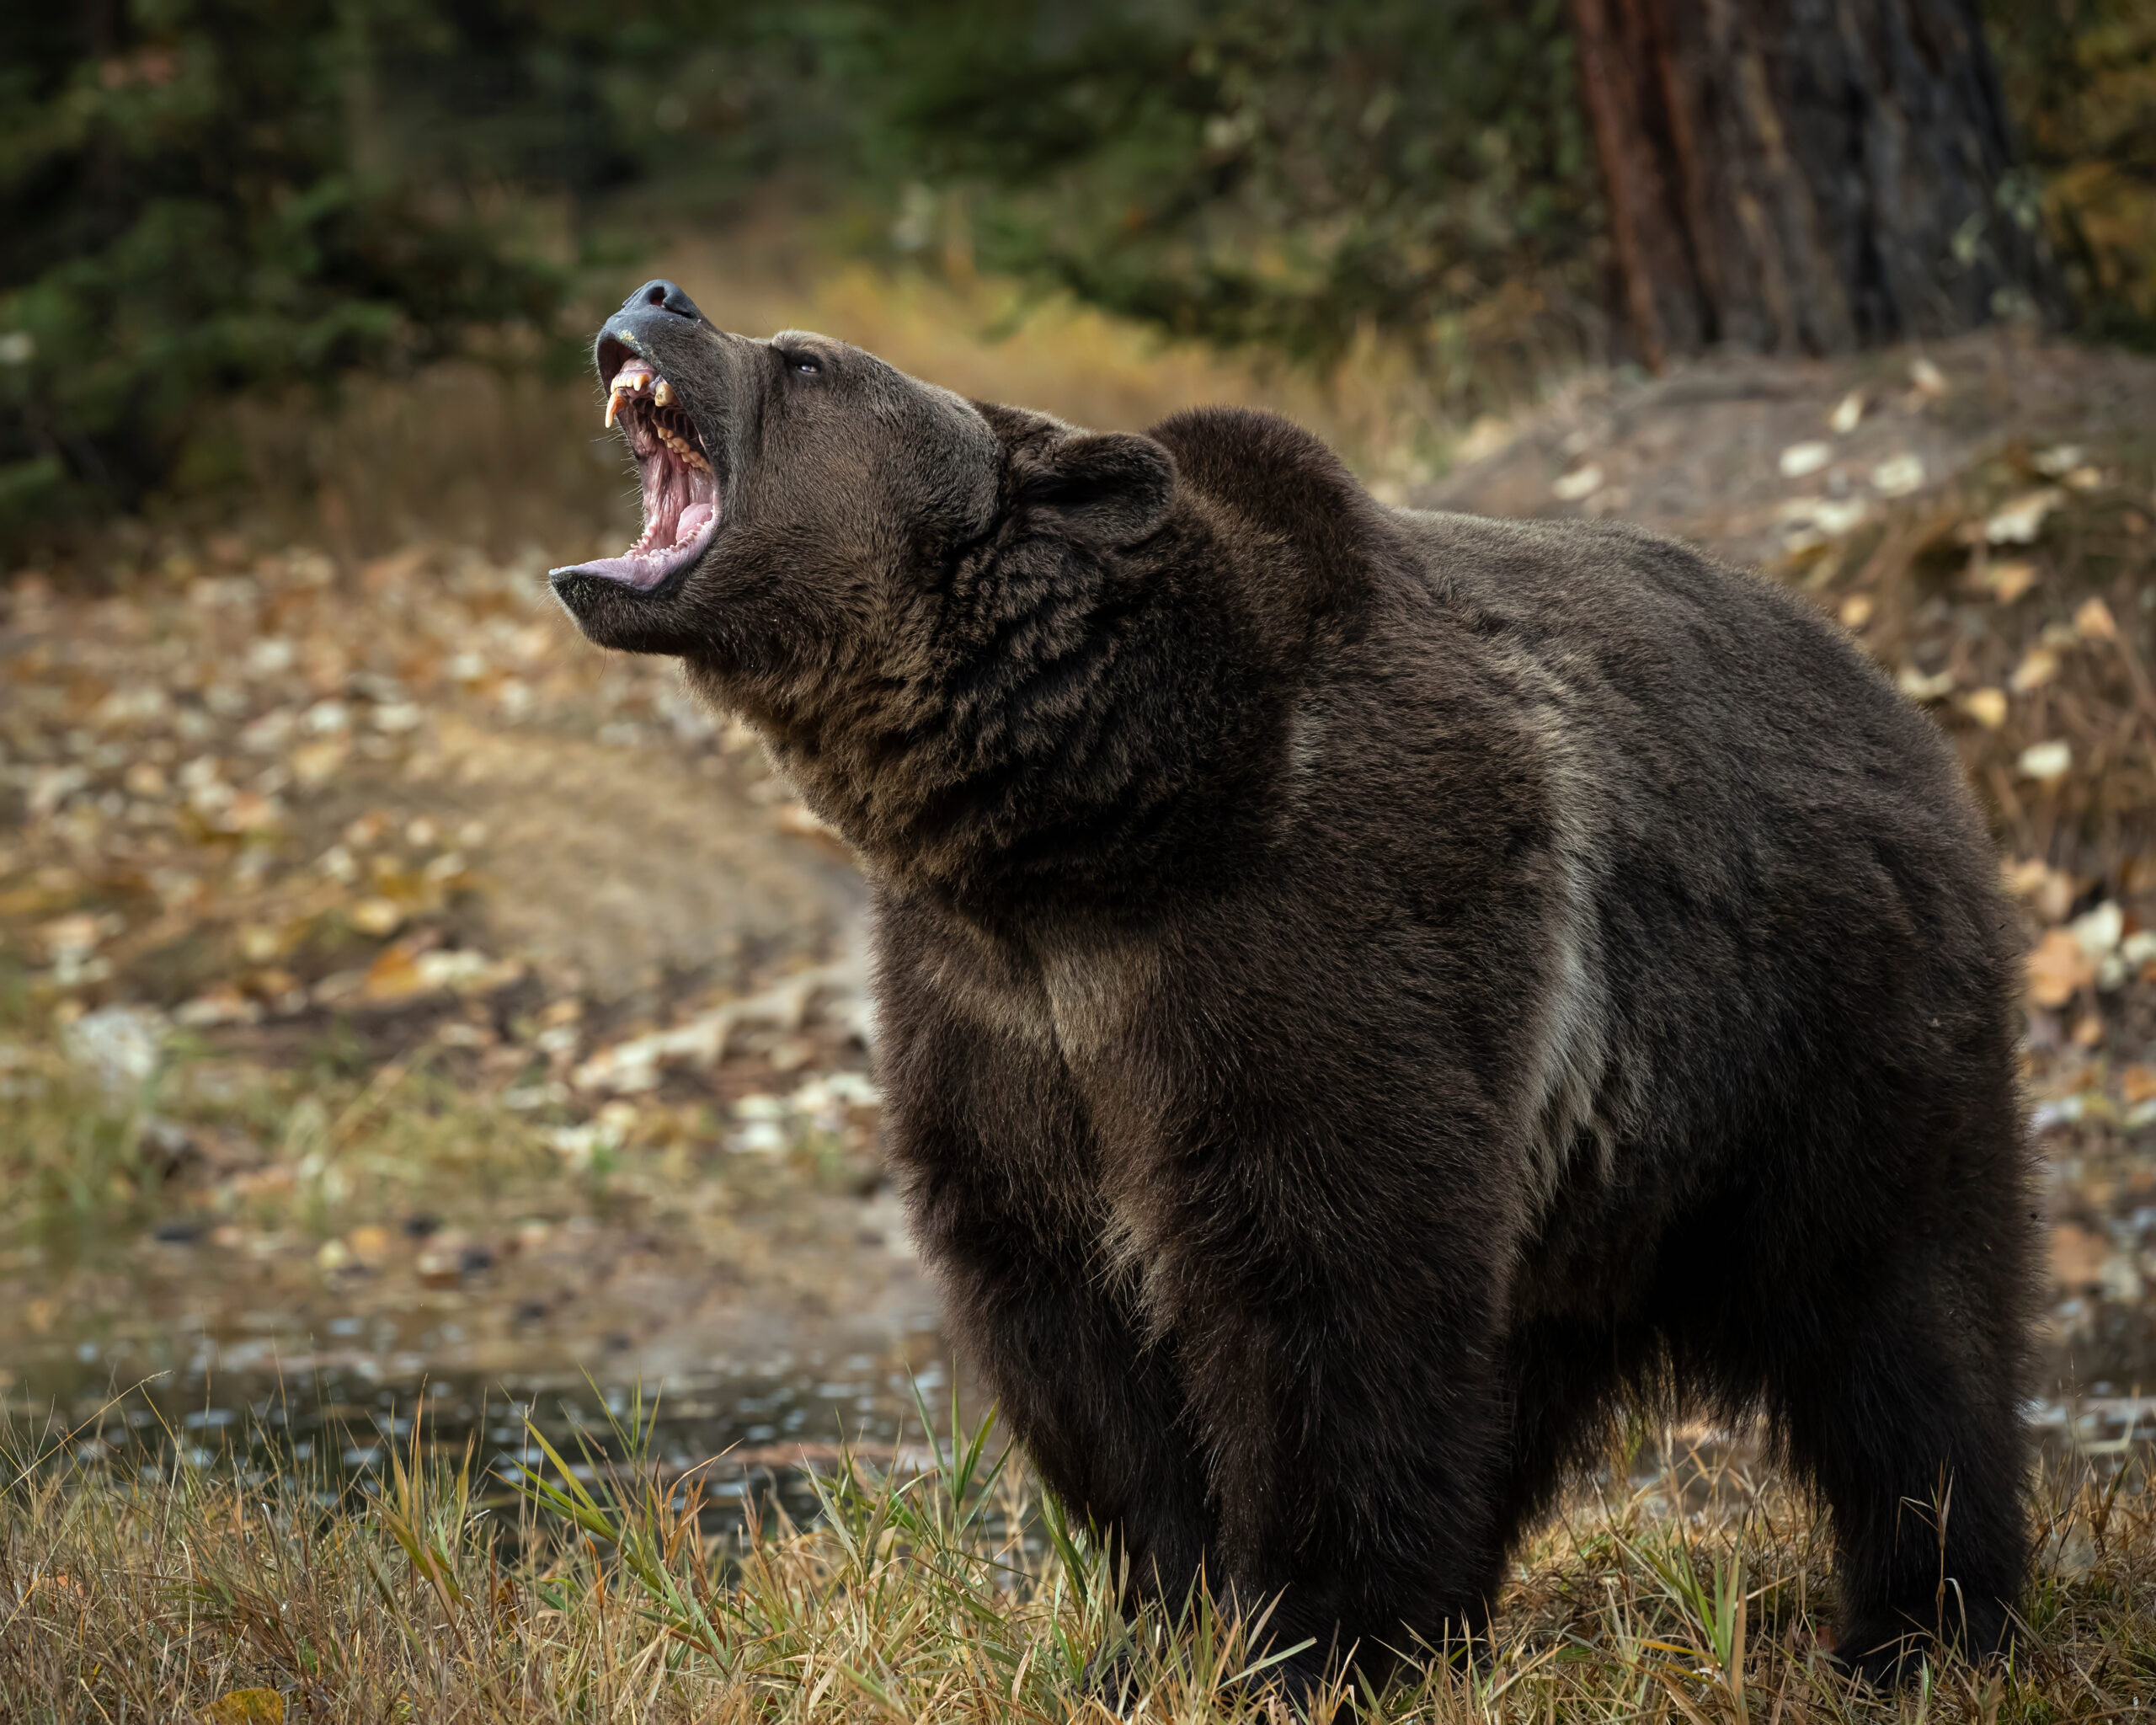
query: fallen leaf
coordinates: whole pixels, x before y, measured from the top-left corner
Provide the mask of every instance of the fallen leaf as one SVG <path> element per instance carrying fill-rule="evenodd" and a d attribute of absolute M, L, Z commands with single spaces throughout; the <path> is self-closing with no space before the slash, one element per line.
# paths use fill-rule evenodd
<path fill-rule="evenodd" d="M 2049 784 L 2063 777 L 2071 768 L 2073 762 L 2071 745 L 2063 740 L 2031 745 L 2022 751 L 2017 760 L 2017 769 L 2022 777 Z"/>
<path fill-rule="evenodd" d="M 1973 690 L 1961 698 L 1960 708 L 1965 713 L 1987 729 L 1996 730 L 2003 725 L 2008 715 L 2009 705 L 2004 692 L 1996 687 L 1987 686 Z"/>
<path fill-rule="evenodd" d="M 2124 934 L 2124 916 L 2117 903 L 2106 899 L 2068 926 L 2092 962 L 2100 961 L 2118 946 Z"/>
<path fill-rule="evenodd" d="M 2032 905 L 2047 923 L 2063 921 L 2078 894 L 2074 878 L 2038 858 L 2031 858 L 2006 865 L 2004 876 L 2009 890 Z"/>
<path fill-rule="evenodd" d="M 1845 395 L 1829 416 L 1828 423 L 1831 430 L 1838 435 L 1845 435 L 1855 430 L 1864 416 L 1866 403 L 1865 393 L 1861 389 L 1853 389 Z"/>
<path fill-rule="evenodd" d="M 1552 484 L 1552 495 L 1560 501 L 1572 502 L 1582 500 L 1600 488 L 1604 481 L 1604 473 L 1598 465 L 1591 462 L 1576 470 L 1561 476 Z"/>
<path fill-rule="evenodd" d="M 236 833 L 253 833 L 270 831 L 280 825 L 284 813 L 276 798 L 251 791 L 236 792 L 216 816 L 216 824 L 220 830 Z"/>
<path fill-rule="evenodd" d="M 1843 601 L 1839 612 L 1839 619 L 1843 625 L 1852 631 L 1860 630 L 1870 619 L 1876 610 L 1875 601 L 1869 595 L 1858 594 L 1850 595 Z"/>
<path fill-rule="evenodd" d="M 311 788 L 320 786 L 334 777 L 350 756 L 350 745 L 341 737 L 303 745 L 293 750 L 289 758 L 293 776 L 301 785 Z"/>
<path fill-rule="evenodd" d="M 1989 543 L 2032 543 L 2039 536 L 2045 519 L 2064 501 L 2064 493 L 2052 486 L 2015 498 L 1991 515 L 1985 522 L 1985 537 Z"/>
<path fill-rule="evenodd" d="M 291 951 L 299 931 L 296 927 L 280 927 L 260 923 L 244 926 L 239 932 L 239 945 L 242 954 L 250 964 L 265 964 Z"/>
<path fill-rule="evenodd" d="M 1955 686 L 1955 678 L 1950 670 L 1928 676 L 1915 666 L 1906 666 L 1898 674 L 1897 682 L 1901 692 L 1912 700 L 1925 702 L 1941 698 L 1951 692 Z"/>
<path fill-rule="evenodd" d="M 203 1028 L 227 1023 L 253 1023 L 262 1016 L 260 1006 L 230 985 L 221 985 L 184 1003 L 174 1015 L 179 1023 L 191 1028 Z"/>
<path fill-rule="evenodd" d="M 1828 539 L 1844 536 L 1863 522 L 1870 512 L 1870 505 L 1863 498 L 1839 500 L 1813 495 L 1806 495 L 1786 500 L 1775 511 L 1777 520 L 1794 525 L 1806 524 Z"/>
<path fill-rule="evenodd" d="M 352 905 L 347 914 L 352 927 L 362 932 L 379 938 L 393 933 L 404 921 L 404 912 L 392 900 L 381 896 L 371 896 L 360 900 Z"/>
<path fill-rule="evenodd" d="M 2051 1264 L 2053 1280 L 2061 1287 L 2069 1289 L 2094 1288 L 2100 1279 L 2104 1265 L 2112 1253 L 2109 1242 L 2089 1229 L 2070 1222 L 2054 1227 L 2051 1245 Z"/>
<path fill-rule="evenodd" d="M 1983 576 L 1983 585 L 1995 600 L 2003 604 L 2010 604 L 2019 600 L 2035 583 L 2038 572 L 2036 564 L 2026 559 L 2015 559 L 1989 566 Z"/>
<path fill-rule="evenodd" d="M 1950 388 L 1947 381 L 1938 366 L 1927 358 L 1920 356 L 1912 360 L 1908 369 L 1911 383 L 1919 395 L 1934 399 L 1945 396 Z"/>
<path fill-rule="evenodd" d="M 2118 631 L 2116 621 L 2109 607 L 2100 597 L 2091 596 L 2076 610 L 2073 620 L 2074 628 L 2083 638 L 2091 640 L 2112 641 L 2117 638 Z"/>
<path fill-rule="evenodd" d="M 2097 966 L 2080 942 L 2069 930 L 2055 928 L 2047 932 L 2028 957 L 2027 968 L 2030 998 L 2037 1006 L 2052 1010 L 2068 1004 L 2082 989 L 2095 983 Z"/>
<path fill-rule="evenodd" d="M 1922 488 L 1926 477 L 1926 470 L 1921 457 L 1911 452 L 1903 452 L 1880 463 L 1872 469 L 1870 478 L 1873 487 L 1883 496 L 1892 498 L 1908 495 Z"/>
<path fill-rule="evenodd" d="M 416 955 L 408 943 L 399 943 L 385 949 L 366 969 L 359 991 L 360 997 L 371 1003 L 379 1004 L 405 1000 L 425 991 L 425 985 L 419 977 Z"/>
<path fill-rule="evenodd" d="M 1790 478 L 1803 478 L 1823 469 L 1833 458 L 1833 446 L 1824 441 L 1804 441 L 1786 447 L 1780 453 L 1779 466 L 1782 476 Z"/>
<path fill-rule="evenodd" d="M 2081 446 L 2064 444 L 2052 446 L 2038 452 L 2032 458 L 2032 464 L 2037 471 L 2048 477 L 2057 478 L 2084 463 L 2084 451 Z"/>
<path fill-rule="evenodd" d="M 2060 670 L 2060 662 L 2054 650 L 2038 644 L 2029 650 L 2010 676 L 2009 686 L 2016 694 L 2025 694 L 2052 681 Z"/>
<path fill-rule="evenodd" d="M 378 1225 L 365 1225 L 352 1230 L 345 1236 L 344 1243 L 353 1257 L 365 1262 L 376 1263 L 387 1257 L 391 1250 L 392 1240 L 387 1230 Z"/>
<path fill-rule="evenodd" d="M 451 992 L 469 996 L 488 993 L 521 979 L 525 968 L 516 960 L 495 960 L 476 950 L 424 950 L 421 944 L 431 937 L 422 933 L 386 948 L 368 969 L 358 991 L 360 998 L 371 1005 L 399 1004 L 431 993 Z"/>
<path fill-rule="evenodd" d="M 2123 1101 L 2130 1106 L 2156 1098 L 2156 1067 L 2133 1062 L 2123 1067 L 2120 1074 L 2121 1093 Z"/>

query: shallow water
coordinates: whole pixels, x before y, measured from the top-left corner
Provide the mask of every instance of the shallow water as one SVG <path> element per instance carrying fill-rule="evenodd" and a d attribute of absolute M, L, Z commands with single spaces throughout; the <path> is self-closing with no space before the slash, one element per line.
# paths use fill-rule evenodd
<path fill-rule="evenodd" d="M 782 1510 L 799 1523 L 818 1514 L 808 1472 L 830 1470 L 847 1451 L 874 1465 L 923 1466 L 928 1460 L 920 1407 L 947 1431 L 952 1409 L 951 1372 L 932 1334 L 905 1350 L 831 1357 L 815 1348 L 652 1382 L 599 1382 L 569 1371 L 495 1381 L 466 1373 L 385 1379 L 378 1374 L 332 1369 L 278 1375 L 245 1371 L 179 1380 L 165 1375 L 118 1391 L 90 1370 L 24 1382 L 6 1399 L 5 1439 L 17 1460 L 83 1465 L 125 1477 L 168 1477 L 180 1471 L 257 1482 L 296 1475 L 327 1499 L 381 1491 L 398 1461 L 474 1463 L 475 1496 L 499 1508 L 515 1502 L 510 1487 L 522 1472 L 598 1479 L 627 1462 L 674 1480 L 694 1475 L 712 1529 Z"/>

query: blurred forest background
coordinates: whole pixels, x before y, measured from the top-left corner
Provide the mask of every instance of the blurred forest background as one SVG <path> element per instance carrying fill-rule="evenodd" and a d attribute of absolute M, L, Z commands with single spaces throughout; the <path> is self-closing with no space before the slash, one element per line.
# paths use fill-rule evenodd
<path fill-rule="evenodd" d="M 1580 362 L 1646 360 L 1720 341 L 1813 350 L 1930 332 L 1898 318 L 1764 328 L 1738 282 L 1713 307 L 1713 257 L 1689 234 L 1706 309 L 1652 301 L 1638 273 L 1656 243 L 1655 214 L 1607 193 L 1625 142 L 1611 56 L 1649 56 L 1713 8 L 1577 0 L 1177 0 L 997 6 L 961 0 L 88 0 L 82 6 L 10 8 L 0 23 L 0 533 L 20 542 L 93 511 L 261 479 L 228 407 L 236 398 L 327 405 L 354 376 L 408 376 L 454 355 L 517 371 L 574 369 L 595 307 L 676 243 L 778 216 L 795 244 L 968 287 L 982 274 L 1011 288 L 982 319 L 1011 324 L 1054 296 L 1321 377 L 1381 348 L 1426 445 Z M 2156 343 L 2156 8 L 2147 0 L 1984 0 L 2005 125 L 1975 188 L 1939 188 L 1947 246 L 1977 288 L 1973 314 L 2036 317 L 2113 343 Z M 1760 8 L 1753 29 L 1831 43 L 1832 8 Z M 1641 137 L 1685 143 L 1682 104 L 1635 119 Z M 1952 0 L 1897 4 L 1920 32 L 1966 14 Z M 1744 207 L 1746 190 L 1701 182 L 1684 195 Z"/>

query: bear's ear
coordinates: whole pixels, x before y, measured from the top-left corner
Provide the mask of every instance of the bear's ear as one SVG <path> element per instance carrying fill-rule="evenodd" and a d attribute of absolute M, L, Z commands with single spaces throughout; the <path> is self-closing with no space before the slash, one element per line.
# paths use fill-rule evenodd
<path fill-rule="evenodd" d="M 1177 479 L 1172 457 L 1162 445 L 1149 437 L 1127 433 L 1090 433 L 1073 436 L 1055 446 L 1044 462 L 1025 478 L 1022 494 L 1033 506 L 1054 513 L 1076 537 L 1116 547 L 1133 544 L 1155 532 L 1167 515 Z"/>

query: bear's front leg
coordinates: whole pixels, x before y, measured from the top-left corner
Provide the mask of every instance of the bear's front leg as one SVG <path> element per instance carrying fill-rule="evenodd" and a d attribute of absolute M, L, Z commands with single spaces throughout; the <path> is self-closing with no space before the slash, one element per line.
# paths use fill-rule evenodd
<path fill-rule="evenodd" d="M 1502 1231 L 1464 1196 L 1449 1217 L 1425 1196 L 1369 1204 L 1324 1178 L 1309 1157 L 1267 1145 L 1256 1131 L 1178 1156 L 1150 1248 L 1147 1285 L 1165 1332 L 1178 1338 L 1182 1375 L 1214 1482 L 1219 1557 L 1213 1585 L 1247 1618 L 1270 1609 L 1264 1636 L 1273 1649 L 1310 1643 L 1282 1664 L 1282 1678 L 1299 1695 L 1348 1666 L 1381 1686 L 1398 1659 L 1460 1647 L 1485 1626 L 1503 1565 L 1508 1406 L 1494 1359 Z M 1364 1160 L 1362 1181 L 1384 1188 L 1380 1165 L 1407 1148 L 1396 1143 Z"/>
<path fill-rule="evenodd" d="M 1001 1414 L 1045 1482 L 1107 1541 L 1111 1572 L 1127 1577 L 1126 1605 L 1156 1600 L 1177 1610 L 1208 1567 L 1213 1524 L 1206 1480 L 1172 1349 L 1150 1342 L 1104 1255 L 1105 1214 L 1097 1189 L 1097 1154 L 1081 1101 L 1053 1048 L 953 1012 L 933 990 L 913 986 L 887 957 L 883 1079 L 887 1097 L 885 1148 L 905 1185 L 917 1245 L 942 1284 L 950 1338 L 996 1397 Z"/>

